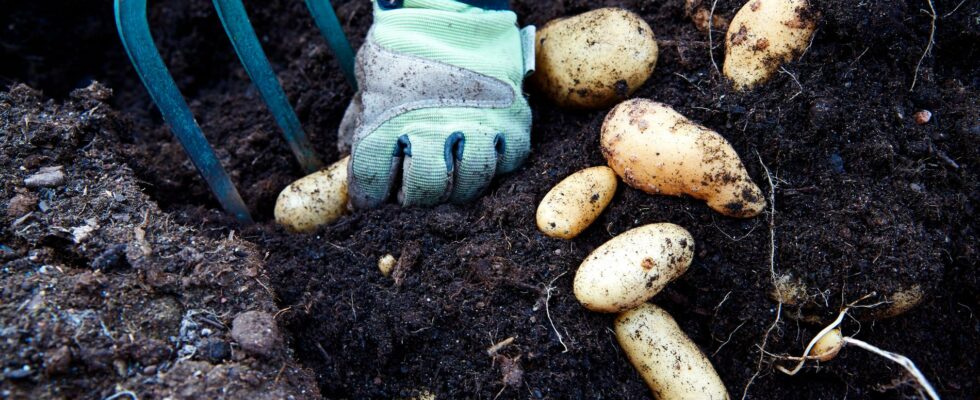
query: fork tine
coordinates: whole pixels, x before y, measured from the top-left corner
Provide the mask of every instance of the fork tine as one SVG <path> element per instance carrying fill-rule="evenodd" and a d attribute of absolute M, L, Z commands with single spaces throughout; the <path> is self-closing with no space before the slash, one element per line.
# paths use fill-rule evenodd
<path fill-rule="evenodd" d="M 125 49 L 138 75 L 176 137 L 225 210 L 242 223 L 251 223 L 252 220 L 248 210 L 234 185 L 221 165 L 194 118 L 187 104 L 173 80 L 154 43 L 148 25 L 146 11 L 146 0 L 114 0 L 114 7 L 117 29 Z"/>
<path fill-rule="evenodd" d="M 358 87 L 354 71 L 354 51 L 342 28 L 334 10 L 329 0 L 304 0 L 316 24 L 332 49 L 347 80 L 354 90 L 357 91 Z"/>
<path fill-rule="evenodd" d="M 291 150 L 305 171 L 310 174 L 320 169 L 322 164 L 316 156 L 309 141 L 276 76 L 264 52 L 251 24 L 241 0 L 212 0 L 224 28 L 239 58 L 251 79 L 258 89 L 280 127 Z"/>

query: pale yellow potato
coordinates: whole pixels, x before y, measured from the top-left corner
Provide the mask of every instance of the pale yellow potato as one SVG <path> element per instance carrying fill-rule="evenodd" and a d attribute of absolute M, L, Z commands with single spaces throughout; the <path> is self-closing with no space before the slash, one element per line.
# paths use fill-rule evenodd
<path fill-rule="evenodd" d="M 722 400 L 729 399 L 726 387 L 708 359 L 695 343 L 683 332 L 676 322 L 666 311 L 652 304 L 645 303 L 633 309 L 620 314 L 615 321 L 615 331 L 618 342 L 635 368 L 640 374 L 657 399 L 668 400 L 690 399 L 695 400 Z"/>
<path fill-rule="evenodd" d="M 703 200 L 715 211 L 731 217 L 754 217 L 764 210 L 766 203 L 762 192 L 749 176 L 737 153 L 721 135 L 693 122 L 666 105 L 646 99 L 631 99 L 613 108 L 606 117 L 601 130 L 600 148 L 610 167 L 630 186 L 651 194 L 684 195 Z"/>
<path fill-rule="evenodd" d="M 378 264 L 379 269 L 383 276 L 388 277 L 393 270 L 396 264 L 396 260 L 393 255 L 387 254 L 379 259 Z"/>
<path fill-rule="evenodd" d="M 815 359 L 824 362 L 835 358 L 843 346 L 843 339 L 841 331 L 838 329 L 833 329 L 821 337 L 814 345 L 809 354 L 808 358 Z"/>
<path fill-rule="evenodd" d="M 732 81 L 736 90 L 746 90 L 764 82 L 774 75 L 782 64 L 795 58 L 802 53 L 809 43 L 816 27 L 815 12 L 811 11 L 807 0 L 750 0 L 736 13 L 729 26 L 726 37 L 726 55 L 723 67 L 723 74 Z"/>
<path fill-rule="evenodd" d="M 595 221 L 612 199 L 617 187 L 617 178 L 613 170 L 605 166 L 598 166 L 581 170 L 570 175 L 557 184 L 546 194 L 537 208 L 536 217 L 538 229 L 547 236 L 564 239 L 574 238 Z"/>
<path fill-rule="evenodd" d="M 574 294 L 581 304 L 592 311 L 612 313 L 627 310 L 642 304 L 656 294 L 671 281 L 685 272 L 693 259 L 694 240 L 688 231 L 677 225 L 669 223 L 655 223 L 632 229 L 613 238 L 594 250 L 580 265 L 573 281 Z"/>
<path fill-rule="evenodd" d="M 602 8 L 571 17 L 553 20 L 537 31 L 535 48 L 536 56 L 536 72 L 528 78 L 531 85 L 560 106 L 574 108 L 600 108 L 609 106 L 626 98 L 642 85 L 652 75 L 658 56 L 658 48 L 652 29 L 639 15 L 620 8 Z"/>
<path fill-rule="evenodd" d="M 327 168 L 299 179 L 288 186 L 279 194 L 275 205 L 274 214 L 277 223 L 294 232 L 310 232 L 323 225 L 331 223 L 347 212 L 348 192 L 347 178 L 348 174 L 347 166 L 349 161 L 349 156 L 336 162 Z"/>
<path fill-rule="evenodd" d="M 887 297 L 888 304 L 881 309 L 871 314 L 871 318 L 875 320 L 885 319 L 895 317 L 903 314 L 919 305 L 926 297 L 921 285 L 913 285 L 912 287 L 896 291 Z"/>

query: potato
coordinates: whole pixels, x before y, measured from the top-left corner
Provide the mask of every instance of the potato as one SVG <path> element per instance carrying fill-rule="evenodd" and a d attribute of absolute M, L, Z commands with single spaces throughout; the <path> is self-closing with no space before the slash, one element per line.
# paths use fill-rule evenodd
<path fill-rule="evenodd" d="M 396 264 L 396 260 L 393 255 L 387 254 L 379 259 L 378 263 L 378 267 L 383 276 L 388 277 L 393 270 Z"/>
<path fill-rule="evenodd" d="M 602 8 L 571 17 L 553 20 L 536 33 L 536 71 L 529 79 L 532 86 L 560 106 L 574 108 L 600 108 L 609 106 L 626 98 L 643 84 L 653 72 L 658 56 L 658 48 L 652 29 L 640 16 L 621 8 Z"/>
<path fill-rule="evenodd" d="M 903 314 L 919 305 L 925 299 L 925 294 L 921 286 L 917 284 L 909 288 L 896 291 L 887 296 L 888 306 L 876 311 L 871 314 L 871 319 L 878 320 L 895 317 Z"/>
<path fill-rule="evenodd" d="M 327 168 L 299 179 L 288 186 L 279 194 L 275 205 L 274 214 L 277 223 L 294 232 L 309 232 L 315 230 L 319 226 L 331 223 L 347 212 L 348 192 L 347 179 L 348 173 L 347 168 L 349 156 L 336 162 Z"/>
<path fill-rule="evenodd" d="M 832 329 L 817 340 L 810 352 L 808 358 L 810 358 L 825 362 L 835 358 L 842 348 L 844 343 L 842 334 L 839 329 Z"/>
<path fill-rule="evenodd" d="M 706 201 L 709 207 L 725 215 L 735 217 L 752 217 L 758 215 L 767 205 L 760 189 L 752 181 L 738 155 L 728 142 L 719 134 L 693 122 L 664 104 L 645 99 L 632 99 L 618 105 L 608 113 L 601 129 L 600 147 L 610 167 L 630 186 L 651 194 L 686 195 Z"/>
<path fill-rule="evenodd" d="M 617 185 L 617 179 L 613 170 L 605 166 L 599 166 L 584 169 L 570 175 L 553 187 L 544 197 L 538 207 L 536 217 L 538 229 L 548 236 L 563 239 L 570 239 L 575 237 L 589 226 L 602 212 L 611 200 L 615 193 Z"/>
<path fill-rule="evenodd" d="M 729 398 L 726 387 L 708 359 L 680 328 L 676 322 L 666 311 L 652 304 L 643 304 L 619 315 L 615 321 L 615 331 L 618 342 L 631 362 L 658 399 L 687 399 L 720 400 Z"/>
<path fill-rule="evenodd" d="M 613 238 L 594 250 L 579 266 L 573 282 L 573 290 L 576 297 L 587 309 L 599 312 L 620 312 L 640 305 L 655 295 L 668 283 L 685 272 L 693 259 L 694 241 L 690 233 L 680 226 L 669 223 L 655 223 L 632 229 Z"/>
<path fill-rule="evenodd" d="M 746 90 L 766 81 L 779 69 L 782 64 L 796 58 L 808 45 L 816 27 L 815 13 L 811 11 L 807 0 L 751 0 L 738 11 L 730 23 L 726 37 L 726 55 L 723 67 L 723 74 L 732 81 L 736 90 Z"/>

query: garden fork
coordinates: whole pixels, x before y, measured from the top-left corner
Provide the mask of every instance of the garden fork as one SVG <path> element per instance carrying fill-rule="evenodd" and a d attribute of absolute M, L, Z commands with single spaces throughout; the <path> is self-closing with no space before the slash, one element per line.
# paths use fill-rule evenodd
<path fill-rule="evenodd" d="M 163 61 L 152 39 L 146 14 L 146 0 L 114 0 L 114 7 L 117 29 L 127 53 L 138 75 L 172 131 L 225 210 L 243 224 L 252 222 L 248 209 L 206 139 Z M 304 170 L 309 173 L 317 170 L 322 166 L 285 95 L 252 27 L 241 0 L 212 0 L 221 22 L 239 58 L 283 132 L 286 142 Z M 334 52 L 349 83 L 356 89 L 354 74 L 354 52 L 342 29 L 331 4 L 326 0 L 305 0 L 308 8 L 321 32 Z"/>

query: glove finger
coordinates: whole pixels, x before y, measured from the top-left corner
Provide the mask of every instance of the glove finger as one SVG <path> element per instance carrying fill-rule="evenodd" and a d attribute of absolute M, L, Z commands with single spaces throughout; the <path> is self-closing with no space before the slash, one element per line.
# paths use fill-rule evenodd
<path fill-rule="evenodd" d="M 362 125 L 363 107 L 362 96 L 359 91 L 355 95 L 345 112 L 338 129 L 337 144 L 338 151 L 342 154 L 350 152 L 353 144 L 355 134 L 357 127 Z"/>
<path fill-rule="evenodd" d="M 456 132 L 450 138 L 457 137 L 452 143 L 450 151 L 454 158 L 454 167 L 451 194 L 449 200 L 455 203 L 465 203 L 471 201 L 484 192 L 491 182 L 497 170 L 498 156 L 495 145 L 497 135 L 492 133 L 478 132 Z M 447 148 L 451 142 L 447 140 Z"/>
<path fill-rule="evenodd" d="M 503 174 L 512 172 L 522 165 L 529 153 L 530 149 L 530 140 L 529 135 L 506 135 L 498 132 L 495 141 L 495 146 L 498 155 L 497 166 L 497 173 Z"/>
<path fill-rule="evenodd" d="M 408 143 L 404 153 L 402 185 L 398 195 L 399 202 L 404 206 L 431 206 L 445 201 L 449 194 L 453 158 L 446 150 L 447 135 L 441 134 L 415 132 L 402 136 Z"/>
<path fill-rule="evenodd" d="M 375 208 L 383 203 L 389 198 L 398 177 L 407 143 L 396 137 L 383 137 L 379 135 L 370 135 L 354 145 L 351 155 L 351 160 L 348 168 L 349 184 L 348 191 L 353 208 L 364 209 Z"/>

